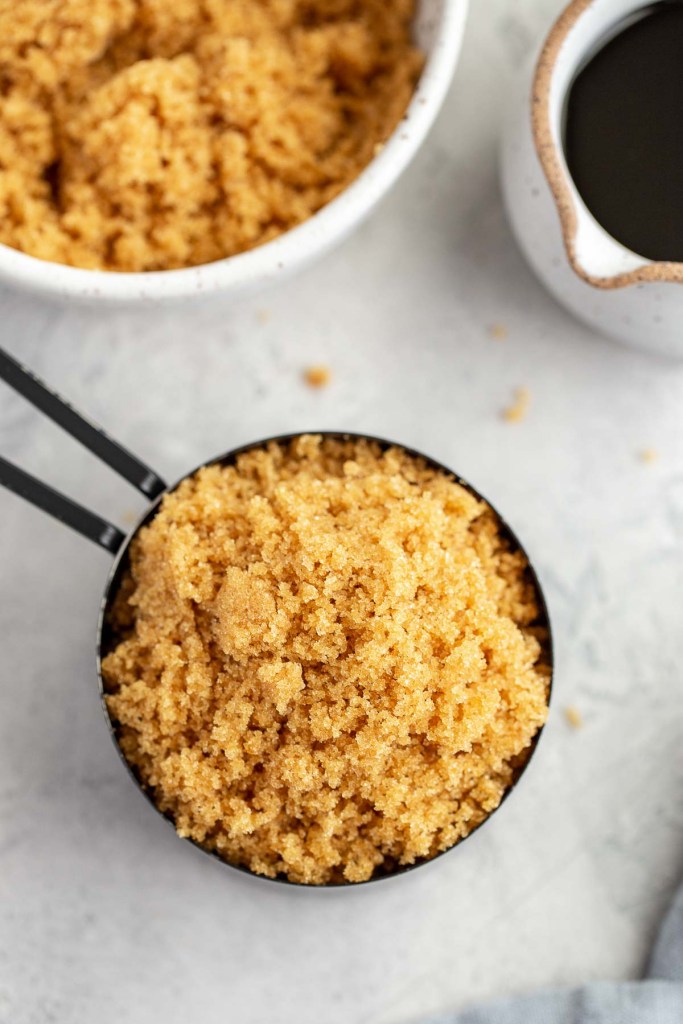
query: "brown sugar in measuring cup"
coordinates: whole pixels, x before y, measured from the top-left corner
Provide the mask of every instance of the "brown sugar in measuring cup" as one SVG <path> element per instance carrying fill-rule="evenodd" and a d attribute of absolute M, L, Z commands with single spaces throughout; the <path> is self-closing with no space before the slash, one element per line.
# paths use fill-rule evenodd
<path fill-rule="evenodd" d="M 180 834 L 233 867 L 293 884 L 347 885 L 400 874 L 445 852 L 486 820 L 522 775 L 542 730 L 551 685 L 552 649 L 547 610 L 537 578 L 512 532 L 474 490 L 432 459 L 385 441 L 352 434 L 293 435 L 255 443 L 216 459 L 168 490 L 157 476 L 64 404 L 7 356 L 0 354 L 0 376 L 155 500 L 128 537 L 0 459 L 0 481 L 117 554 L 102 603 L 97 643 L 101 693 L 112 738 L 139 788 Z M 469 594 L 472 632 L 487 636 L 483 661 L 474 641 L 457 642 L 468 625 L 453 613 Z M 441 666 L 448 662 L 450 690 L 445 685 Z M 245 713 L 252 718 L 249 730 L 238 725 Z M 452 559 L 460 560 L 463 571 L 453 574 Z M 431 644 L 432 662 L 421 657 Z"/>

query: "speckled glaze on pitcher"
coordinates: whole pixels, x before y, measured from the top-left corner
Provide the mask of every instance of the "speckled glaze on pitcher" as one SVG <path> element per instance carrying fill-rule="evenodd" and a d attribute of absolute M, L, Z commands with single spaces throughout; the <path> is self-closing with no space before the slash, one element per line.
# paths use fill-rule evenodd
<path fill-rule="evenodd" d="M 573 0 L 555 23 L 543 45 L 533 71 L 525 75 L 506 124 L 502 153 L 502 182 L 509 219 L 523 253 L 542 282 L 572 312 L 598 330 L 633 346 L 683 359 L 683 264 L 648 260 L 615 241 L 593 217 L 578 192 L 569 173 L 563 147 L 563 121 L 567 94 L 578 71 L 604 38 L 628 16 L 650 5 L 646 0 Z"/>

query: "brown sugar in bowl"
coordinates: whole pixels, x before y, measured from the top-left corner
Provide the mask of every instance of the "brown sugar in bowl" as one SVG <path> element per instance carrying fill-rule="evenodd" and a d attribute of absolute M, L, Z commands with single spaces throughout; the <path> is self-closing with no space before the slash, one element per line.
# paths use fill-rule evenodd
<path fill-rule="evenodd" d="M 133 533 L 137 539 L 132 549 L 128 543 L 114 566 L 106 592 L 100 624 L 104 662 L 99 664 L 102 698 L 114 741 L 129 771 L 152 804 L 186 838 L 233 868 L 273 880 L 297 885 L 350 886 L 399 875 L 434 860 L 470 835 L 492 815 L 513 789 L 529 762 L 541 734 L 552 682 L 552 641 L 546 604 L 537 578 L 516 537 L 496 512 L 469 486 L 440 464 L 420 454 L 383 440 L 357 435 L 326 434 L 322 435 L 292 435 L 252 444 L 223 456 L 189 477 L 159 499 Z M 498 542 L 505 565 L 503 572 L 515 587 L 522 586 L 526 604 L 524 630 L 537 637 L 539 642 L 534 664 L 539 669 L 545 696 L 542 710 L 537 700 L 532 714 L 537 716 L 519 750 L 503 767 L 506 783 L 485 778 L 486 785 L 498 785 L 487 811 L 474 807 L 475 816 L 468 824 L 460 822 L 449 842 L 435 843 L 425 856 L 414 856 L 414 849 L 408 851 L 407 862 L 401 863 L 400 849 L 391 849 L 392 819 L 373 821 L 373 811 L 362 802 L 373 795 L 388 808 L 401 796 L 394 791 L 405 781 L 395 777 L 363 794 L 364 778 L 349 780 L 349 768 L 354 766 L 353 758 L 345 762 L 334 742 L 334 728 L 321 712 L 320 697 L 334 691 L 335 676 L 325 669 L 325 659 L 334 645 L 344 647 L 344 635 L 336 635 L 325 618 L 325 601 L 316 602 L 312 580 L 326 578 L 327 569 L 320 575 L 321 566 L 310 560 L 310 544 L 322 537 L 319 548 L 327 560 L 335 557 L 335 547 L 328 534 L 334 518 L 326 520 L 320 508 L 315 510 L 318 520 L 302 525 L 302 508 L 297 508 L 295 517 L 303 546 L 309 545 L 308 551 L 292 553 L 292 529 L 287 537 L 278 533 L 277 515 L 287 519 L 300 494 L 324 492 L 327 469 L 338 482 L 324 497 L 323 504 L 333 501 L 340 516 L 347 515 L 346 526 L 353 522 L 354 482 L 367 476 L 369 489 L 376 499 L 375 515 L 380 515 L 380 504 L 385 502 L 393 521 L 393 538 L 406 543 L 400 516 L 406 508 L 421 516 L 418 495 L 427 493 L 426 505 L 439 520 L 439 503 L 450 486 L 453 490 L 445 500 L 460 502 L 477 521 L 476 509 L 488 524 L 476 542 L 487 559 Z M 246 749 L 234 750 L 235 736 L 220 723 L 212 722 L 213 734 L 197 738 L 197 721 L 188 722 L 187 693 L 177 694 L 177 675 L 167 661 L 163 668 L 169 672 L 167 690 L 161 697 L 144 691 L 146 685 L 136 679 L 147 671 L 152 677 L 160 670 L 146 646 L 148 621 L 139 636 L 131 638 L 131 607 L 123 611 L 115 604 L 114 619 L 111 614 L 112 598 L 122 593 L 127 599 L 135 588 L 130 578 L 131 556 L 143 585 L 136 599 L 143 615 L 160 608 L 168 598 L 164 590 L 168 583 L 144 577 L 157 558 L 167 559 L 169 551 L 176 564 L 174 571 L 184 577 L 188 589 L 182 599 L 185 603 L 195 587 L 195 598 L 203 595 L 204 601 L 193 601 L 193 614 L 204 620 L 200 633 L 214 651 L 223 646 L 219 658 L 228 658 L 239 689 L 241 675 L 251 673 L 251 686 L 256 678 L 260 680 L 255 698 L 253 688 L 245 697 L 256 715 L 261 717 L 257 725 L 266 738 L 257 740 L 268 747 L 268 730 L 272 730 L 269 750 L 274 762 L 278 757 L 279 789 L 289 781 L 296 799 L 279 817 L 273 814 L 272 802 L 277 796 L 277 785 L 273 784 L 272 764 L 260 763 L 260 777 L 268 776 L 253 807 L 255 792 L 247 769 L 245 786 L 238 777 L 228 784 L 229 799 L 237 817 L 252 814 L 252 821 L 242 820 L 242 836 L 235 845 L 219 827 L 207 830 L 207 794 L 212 784 L 219 790 L 225 783 L 225 776 L 216 775 L 216 742 L 233 744 L 231 756 L 248 760 L 250 755 Z M 302 850 L 302 835 L 297 833 L 296 814 L 308 815 L 310 826 L 317 808 L 322 820 L 330 813 L 330 804 L 324 800 L 340 782 L 339 778 L 316 789 L 309 780 L 302 781 L 296 774 L 306 771 L 308 747 L 319 749 L 328 774 L 337 770 L 348 789 L 346 811 L 354 810 L 353 801 L 358 799 L 364 818 L 361 827 L 372 833 L 388 836 L 389 852 L 377 857 L 377 866 L 369 873 L 367 857 L 373 851 L 364 843 L 360 865 L 343 874 L 345 864 L 339 864 L 319 872 L 309 849 Z M 217 488 L 233 488 L 240 471 L 252 476 L 251 485 L 242 488 L 242 497 L 231 505 L 231 516 L 239 515 L 240 505 L 249 510 L 257 537 L 247 537 L 246 546 L 238 550 L 245 537 L 244 531 L 234 530 L 232 538 L 215 536 L 207 549 L 204 537 L 198 546 L 211 553 L 210 562 L 217 550 L 231 550 L 229 574 L 234 576 L 229 585 L 218 589 L 206 574 L 207 564 L 200 558 L 193 562 L 191 552 L 199 550 L 190 534 L 202 530 L 200 510 L 206 498 L 216 501 Z M 416 735 L 406 734 L 401 740 L 409 753 L 401 762 L 407 771 L 431 770 L 428 762 L 436 757 L 439 747 L 432 742 L 440 724 L 426 721 L 424 728 L 427 733 L 432 729 L 432 741 L 423 743 Z M 259 813 L 269 815 L 269 806 L 278 841 L 283 841 L 292 867 L 289 871 L 280 854 L 269 860 L 258 848 Z M 301 576 L 294 587 L 290 577 L 286 597 L 276 609 L 272 603 L 273 593 L 269 574 L 273 568 L 280 572 L 286 562 L 290 573 L 294 564 Z M 278 486 L 273 478 L 274 467 L 282 469 L 288 459 L 307 462 L 307 480 L 293 479 L 273 498 Z M 440 796 L 425 791 L 416 805 L 415 822 L 408 822 L 408 833 L 415 824 L 418 844 L 425 839 L 419 815 L 437 813 Z M 342 580 L 351 578 L 350 567 L 344 564 L 345 554 L 358 559 L 363 533 L 352 529 L 336 568 L 331 568 Z M 141 729 L 142 741 L 136 734 L 146 701 L 150 699 L 165 721 L 160 735 Z M 372 692 L 372 684 L 367 687 L 371 699 L 380 699 L 374 716 L 375 733 L 370 735 L 370 747 L 382 730 L 383 700 L 396 701 L 394 682 L 389 680 L 389 690 Z M 418 595 L 396 596 L 401 590 L 400 573 L 386 590 L 393 602 L 393 617 L 388 627 L 405 612 L 409 604 L 418 600 Z M 373 555 L 377 563 L 368 570 L 370 575 L 392 574 L 400 553 L 397 549 L 384 556 L 376 550 Z M 449 617 L 446 607 L 441 608 L 436 597 L 431 596 L 427 606 L 436 625 L 432 640 Z M 311 629 L 311 623 L 301 620 L 301 596 L 294 591 L 308 587 L 302 598 L 313 603 L 312 615 L 319 617 L 319 628 Z M 417 562 L 429 557 L 431 535 L 429 530 L 413 544 L 412 556 Z M 296 735 L 288 737 L 286 742 L 273 743 L 273 729 L 286 731 L 290 714 L 296 728 Z M 293 667 L 292 646 L 299 651 L 299 663 L 304 665 L 303 674 L 313 679 L 310 695 L 303 687 L 302 673 Z M 354 611 L 354 605 L 347 602 L 348 594 L 339 590 L 336 597 L 341 617 Z M 172 613 L 165 623 L 166 641 L 178 642 L 172 635 L 185 612 L 175 621 Z M 365 765 L 372 764 L 372 750 L 368 748 L 367 706 L 361 712 L 361 721 L 365 723 Z M 364 729 L 350 714 L 347 736 L 354 740 Z M 244 576 L 244 567 L 254 569 L 254 543 L 260 550 L 256 575 Z M 504 698 L 514 700 L 514 679 L 500 689 Z M 199 792 L 199 824 L 193 820 L 192 801 Z M 264 632 L 280 618 L 280 630 L 273 626 L 268 644 L 261 643 Z M 483 684 L 482 699 L 498 700 L 491 688 Z M 124 683 L 124 697 L 112 695 L 127 672 L 129 677 Z M 357 601 L 363 619 L 369 620 L 373 613 L 369 606 L 364 607 Z M 410 629 L 419 622 L 421 613 L 417 609 L 407 622 Z M 382 664 L 366 660 L 376 676 L 382 672 Z M 441 550 L 435 564 L 447 565 L 447 552 Z M 317 702 L 315 707 L 297 705 L 303 691 L 305 700 Z M 366 632 L 363 636 L 371 651 L 376 638 Z M 385 548 L 390 542 L 389 534 L 376 533 Z M 514 631 L 506 626 L 510 633 L 500 642 L 506 650 Z M 424 700 L 424 689 L 419 680 L 413 690 Z M 329 846 L 320 838 L 319 843 L 324 856 L 329 856 Z M 367 469 L 383 466 L 386 473 L 367 474 Z M 200 702 L 203 682 L 195 680 L 194 684 Z M 304 803 L 297 803 L 297 784 L 303 791 Z M 406 719 L 414 724 L 416 711 L 411 707 Z M 443 820 L 436 822 L 435 829 L 445 835 Z M 155 762 L 154 746 L 159 743 L 162 754 Z M 419 522 L 411 525 L 411 534 L 419 534 Z M 257 840 L 250 841 L 249 829 L 254 826 Z M 364 528 L 366 534 L 373 532 L 370 518 Z M 203 743 L 202 756 L 209 761 L 206 770 L 199 754 Z M 319 826 L 304 829 L 304 839 Z M 413 477 L 404 487 L 399 476 Z M 125 633 L 127 638 L 117 656 L 116 651 Z M 185 641 L 191 645 L 197 638 L 186 634 Z M 221 580 L 224 576 L 225 564 L 217 568 Z M 452 651 L 439 651 L 440 658 L 447 658 Z M 180 715 L 183 719 L 179 732 L 174 734 Z M 208 814 L 218 820 L 221 816 L 215 809 Z M 342 474 L 353 486 L 349 489 L 341 479 Z M 312 739 L 310 721 L 318 731 Z M 300 751 L 295 745 L 303 738 L 305 742 Z M 464 805 L 468 796 L 464 788 L 461 797 Z M 504 585 L 496 585 L 498 594 L 503 593 Z M 491 658 L 495 664 L 496 652 L 492 647 Z M 140 536 L 138 532 L 143 527 L 151 527 Z M 170 770 L 165 760 L 170 750 Z M 183 542 L 183 532 L 189 540 L 189 546 Z M 369 696 L 360 687 L 360 697 Z M 409 644 L 404 651 L 407 659 L 410 649 Z M 352 704 L 347 698 L 346 714 Z M 476 789 L 477 779 L 471 779 L 472 786 Z M 260 760 L 256 749 L 254 764 Z M 411 781 L 419 789 L 417 777 Z M 247 615 L 240 612 L 244 608 L 250 609 Z M 367 577 L 359 582 L 367 586 Z M 183 767 L 183 758 L 191 760 Z M 353 849 L 352 841 L 345 853 Z M 260 492 L 270 496 L 266 501 Z M 413 700 L 409 686 L 408 699 Z M 135 666 L 135 658 L 143 659 Z"/>
<path fill-rule="evenodd" d="M 394 48 L 412 54 L 401 88 L 389 89 L 383 117 L 371 106 L 362 113 L 358 84 L 348 86 L 348 132 L 343 109 L 334 111 L 335 88 L 322 76 L 331 109 L 316 112 L 314 79 L 293 103 L 278 95 L 280 75 L 263 91 L 263 124 L 254 128 L 252 111 L 242 109 L 251 90 L 241 73 L 247 36 L 262 31 L 251 24 L 250 4 L 261 13 L 265 5 L 246 0 L 227 6 L 225 34 L 203 40 L 207 53 L 195 54 L 191 17 L 197 0 L 183 0 L 171 33 L 164 20 L 176 15 L 176 5 L 139 5 L 141 25 L 130 24 L 132 0 L 97 0 L 97 19 L 84 0 L 68 0 L 69 33 L 35 19 L 32 0 L 18 19 L 13 16 L 0 49 L 0 62 L 16 81 L 17 96 L 6 104 L 8 123 L 0 123 L 0 153 L 7 169 L 0 177 L 0 208 L 4 207 L 6 228 L 16 221 L 14 236 L 0 242 L 0 279 L 22 288 L 90 303 L 141 304 L 257 289 L 307 264 L 342 239 L 369 213 L 404 170 L 424 140 L 446 94 L 462 42 L 468 0 L 416 0 L 412 35 L 426 61 L 410 99 L 418 68 L 416 50 L 406 37 Z M 337 41 L 342 65 L 361 71 L 363 18 L 353 17 Z M 229 44 L 237 81 L 210 88 L 197 78 L 228 65 L 214 50 Z M 296 59 L 286 33 L 265 62 L 266 77 L 273 75 L 272 61 Z M 53 112 L 41 98 L 56 85 L 65 92 Z M 373 0 L 376 17 L 391 21 L 394 11 Z M 332 11 L 331 33 L 340 7 L 320 0 L 321 11 Z M 404 37 L 408 0 L 396 8 Z M 326 157 L 325 132 L 340 136 Z M 296 6 L 276 3 L 277 21 Z M 244 140 L 254 129 L 258 137 L 244 155 Z M 252 47 L 256 70 L 264 50 L 259 44 Z M 336 163 L 329 172 L 322 166 L 334 150 Z M 290 69 L 289 79 L 296 93 L 300 76 Z M 264 160 L 274 166 L 262 182 Z M 314 63 L 299 56 L 307 75 Z M 101 237 L 108 239 L 103 254 L 97 250 Z M 28 173 L 37 161 L 45 173 Z M 394 68 L 400 80 L 404 61 Z M 53 190 L 61 202 L 49 204 Z M 258 196 L 250 186 L 260 180 Z M 203 109 L 215 101 L 220 109 Z"/>

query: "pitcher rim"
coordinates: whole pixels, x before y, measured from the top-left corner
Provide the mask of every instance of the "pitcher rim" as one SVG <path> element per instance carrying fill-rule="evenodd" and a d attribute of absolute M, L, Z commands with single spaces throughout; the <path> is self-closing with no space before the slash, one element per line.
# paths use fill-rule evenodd
<path fill-rule="evenodd" d="M 556 63 L 567 37 L 582 16 L 598 0 L 572 0 L 554 24 L 546 39 L 537 62 L 532 85 L 532 132 L 536 151 L 558 212 L 565 249 L 573 271 L 589 285 L 603 289 L 614 289 L 647 282 L 660 282 L 683 283 L 683 262 L 653 261 L 629 271 L 607 276 L 589 274 L 579 260 L 576 249 L 576 240 L 578 229 L 578 213 L 572 185 L 553 134 L 550 98 Z"/>

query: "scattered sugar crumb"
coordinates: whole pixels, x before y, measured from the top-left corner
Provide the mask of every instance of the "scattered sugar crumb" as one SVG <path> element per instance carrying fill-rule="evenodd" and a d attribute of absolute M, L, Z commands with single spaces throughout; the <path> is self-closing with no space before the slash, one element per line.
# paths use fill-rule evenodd
<path fill-rule="evenodd" d="M 583 717 L 578 709 L 575 706 L 571 705 L 565 708 L 565 717 L 568 724 L 575 729 L 580 729 L 583 725 Z"/>
<path fill-rule="evenodd" d="M 329 368 L 323 365 L 318 365 L 307 368 L 304 372 L 304 379 L 306 384 L 311 388 L 320 389 L 328 386 L 331 380 L 331 372 Z"/>
<path fill-rule="evenodd" d="M 509 334 L 508 329 L 503 323 L 497 322 L 490 325 L 489 330 L 489 335 L 493 340 L 502 341 L 506 340 Z"/>
<path fill-rule="evenodd" d="M 256 315 L 256 319 L 259 324 L 264 325 L 268 324 L 272 318 L 272 312 L 267 309 L 262 309 L 257 311 Z"/>
<path fill-rule="evenodd" d="M 137 521 L 139 517 L 138 513 L 132 510 L 127 510 L 122 513 L 121 518 L 122 524 L 131 526 L 134 525 Z"/>
<path fill-rule="evenodd" d="M 659 454 L 657 450 L 651 447 L 640 450 L 638 457 L 643 464 L 653 464 L 658 460 Z"/>
<path fill-rule="evenodd" d="M 514 402 L 504 410 L 502 414 L 504 421 L 511 423 L 517 423 L 523 421 L 526 417 L 530 408 L 531 395 L 529 389 L 525 387 L 517 387 L 514 392 Z"/>

